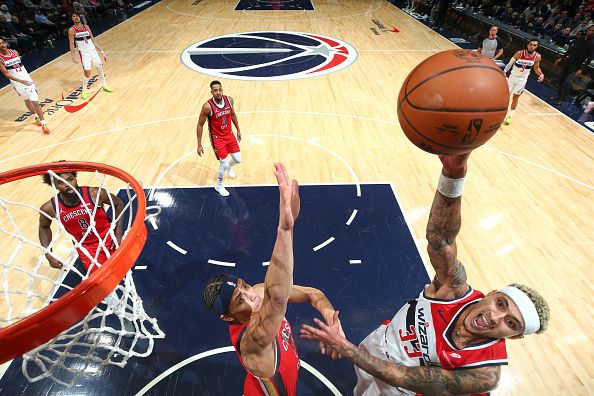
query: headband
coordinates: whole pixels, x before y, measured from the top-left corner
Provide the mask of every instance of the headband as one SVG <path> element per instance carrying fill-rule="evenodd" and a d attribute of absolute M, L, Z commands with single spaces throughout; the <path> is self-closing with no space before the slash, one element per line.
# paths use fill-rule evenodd
<path fill-rule="evenodd" d="M 238 278 L 233 275 L 226 275 L 226 279 L 222 283 L 217 297 L 211 311 L 219 316 L 224 314 L 228 308 L 234 291 L 237 286 Z"/>
<path fill-rule="evenodd" d="M 524 320 L 525 327 L 524 328 L 523 335 L 528 335 L 540 330 L 540 320 L 535 306 L 531 299 L 524 292 L 517 288 L 512 286 L 509 286 L 498 290 L 512 299 L 517 306 Z"/>

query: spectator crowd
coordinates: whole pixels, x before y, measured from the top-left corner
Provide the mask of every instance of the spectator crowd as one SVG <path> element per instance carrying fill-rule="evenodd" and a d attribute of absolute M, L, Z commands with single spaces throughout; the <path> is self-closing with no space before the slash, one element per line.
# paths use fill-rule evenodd
<path fill-rule="evenodd" d="M 124 11 L 126 7 L 132 6 L 131 0 L 0 0 L 0 35 L 12 48 L 17 50 L 22 54 L 27 55 L 38 49 L 53 47 L 56 38 L 67 38 L 67 30 L 72 24 L 71 13 L 79 13 L 84 24 L 91 24 L 103 18 Z"/>

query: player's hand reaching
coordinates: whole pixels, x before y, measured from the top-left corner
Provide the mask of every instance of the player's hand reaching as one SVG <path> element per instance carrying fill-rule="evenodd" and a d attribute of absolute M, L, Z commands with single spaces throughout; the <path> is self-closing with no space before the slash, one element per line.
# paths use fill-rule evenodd
<path fill-rule="evenodd" d="M 197 154 L 200 156 L 202 156 L 204 152 L 204 150 L 202 144 L 198 144 L 197 150 Z"/>
<path fill-rule="evenodd" d="M 454 179 L 462 178 L 466 175 L 467 171 L 467 163 L 470 152 L 463 154 L 449 156 L 443 155 L 438 156 L 443 165 L 443 169 L 442 174 L 447 177 Z"/>
<path fill-rule="evenodd" d="M 291 180 L 285 168 L 284 164 L 280 163 L 275 163 L 275 176 L 279 185 L 280 201 L 279 227 L 284 230 L 290 230 L 292 229 L 300 211 L 300 200 L 297 180 Z"/>
<path fill-rule="evenodd" d="M 349 343 L 344 334 L 338 316 L 339 312 L 335 311 L 332 322 L 327 325 L 317 318 L 314 318 L 314 322 L 320 327 L 318 328 L 304 324 L 300 330 L 300 337 L 304 339 L 320 341 L 327 348 L 331 348 L 332 351 L 336 352 L 336 357 L 342 357 L 340 354 L 341 350 Z"/>
<path fill-rule="evenodd" d="M 332 358 L 334 360 L 342 358 L 342 355 L 335 349 L 332 346 L 325 344 L 321 341 L 319 342 L 320 352 L 325 355 Z M 326 318 L 326 324 L 330 327 L 332 327 L 338 314 L 335 310 L 332 315 Z M 338 322 L 339 330 L 339 334 L 346 339 L 345 335 L 339 320 Z"/>

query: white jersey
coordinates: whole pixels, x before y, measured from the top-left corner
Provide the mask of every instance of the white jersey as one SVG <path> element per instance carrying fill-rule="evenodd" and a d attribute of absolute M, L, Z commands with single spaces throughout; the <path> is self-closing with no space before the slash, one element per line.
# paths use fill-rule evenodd
<path fill-rule="evenodd" d="M 0 54 L 0 60 L 8 71 L 9 75 L 22 80 L 34 82 L 31 78 L 26 69 L 22 63 L 20 56 L 13 50 L 9 49 L 7 55 Z M 10 79 L 11 84 L 16 88 L 23 88 L 27 86 L 19 82 Z"/>
<path fill-rule="evenodd" d="M 78 29 L 74 26 L 71 27 L 74 31 L 74 38 L 75 44 L 77 48 L 80 52 L 85 52 L 87 53 L 92 52 L 96 52 L 96 48 L 93 42 L 89 31 L 86 25 L 82 25 L 82 28 Z"/>
<path fill-rule="evenodd" d="M 518 77 L 522 77 L 527 79 L 534 64 L 539 54 L 535 50 L 531 55 L 525 50 L 521 50 L 520 58 L 516 60 L 512 67 L 511 71 L 511 75 Z"/>
<path fill-rule="evenodd" d="M 451 300 L 443 300 L 427 297 L 424 292 L 401 308 L 390 322 L 381 326 L 369 335 L 361 344 L 374 356 L 408 367 L 423 366 L 437 366 L 449 370 L 506 365 L 507 359 L 505 339 L 495 339 L 461 349 L 457 347 L 452 339 L 453 327 L 460 315 L 468 308 L 482 299 L 484 294 L 470 288 L 465 296 Z M 392 387 L 374 378 L 360 369 L 356 368 L 358 383 L 354 391 L 355 395 L 373 396 L 396 395 L 416 395 L 405 389 Z"/>

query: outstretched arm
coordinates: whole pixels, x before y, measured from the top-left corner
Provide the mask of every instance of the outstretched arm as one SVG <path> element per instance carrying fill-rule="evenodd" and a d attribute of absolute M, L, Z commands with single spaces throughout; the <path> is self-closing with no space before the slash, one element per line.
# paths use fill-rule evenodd
<path fill-rule="evenodd" d="M 280 196 L 280 204 L 279 225 L 277 231 L 277 236 L 264 284 L 264 296 L 261 309 L 252 315 L 241 342 L 241 347 L 243 362 L 252 374 L 263 377 L 270 377 L 274 372 L 274 356 L 273 343 L 284 317 L 292 288 L 293 276 L 293 229 L 295 220 L 299 214 L 300 204 L 297 181 L 290 179 L 282 163 L 275 163 L 275 175 L 279 186 Z"/>
<path fill-rule="evenodd" d="M 428 395 L 461 395 L 487 392 L 496 388 L 500 377 L 500 367 L 488 367 L 456 370 L 452 371 L 433 366 L 409 367 L 401 365 L 375 357 L 364 350 L 352 344 L 339 332 L 340 322 L 336 313 L 332 326 L 327 326 L 318 319 L 314 319 L 320 328 L 304 325 L 301 330 L 301 338 L 316 340 L 331 346 L 344 357 L 360 368 L 389 385 Z"/>
<path fill-rule="evenodd" d="M 435 276 L 431 284 L 426 290 L 429 296 L 444 299 L 456 298 L 465 293 L 468 289 L 466 273 L 464 267 L 457 258 L 457 251 L 456 238 L 461 228 L 461 200 L 462 188 L 467 169 L 467 161 L 470 153 L 454 156 L 439 156 L 443 165 L 438 186 L 430 212 L 426 233 L 428 244 L 428 254 L 432 265 L 436 272 Z"/>
<path fill-rule="evenodd" d="M 516 60 L 520 58 L 520 53 L 518 50 L 512 57 L 508 63 L 505 67 L 503 71 L 503 73 L 507 75 L 508 70 L 509 71 L 516 61 Z"/>

